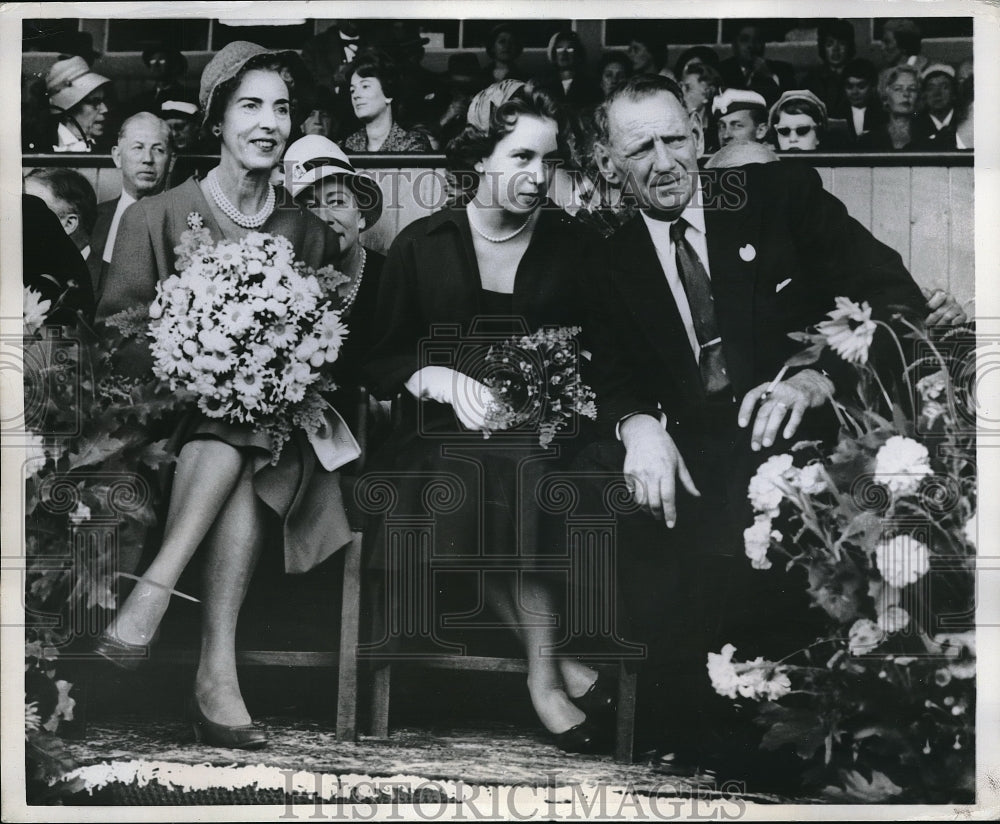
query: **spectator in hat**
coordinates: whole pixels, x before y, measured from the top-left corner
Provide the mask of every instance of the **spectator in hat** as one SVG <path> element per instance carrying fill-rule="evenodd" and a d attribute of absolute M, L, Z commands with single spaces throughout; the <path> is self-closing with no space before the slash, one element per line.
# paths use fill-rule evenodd
<path fill-rule="evenodd" d="M 185 90 L 178 94 L 168 94 L 160 101 L 158 115 L 169 127 L 175 152 L 181 154 L 198 152 L 203 148 L 200 144 L 199 132 L 200 128 L 200 110 L 195 93 Z"/>
<path fill-rule="evenodd" d="M 814 151 L 818 150 L 828 125 L 827 110 L 823 102 L 813 92 L 806 90 L 795 90 L 785 92 L 769 111 L 768 124 L 775 137 L 777 148 L 781 151 Z"/>
<path fill-rule="evenodd" d="M 185 56 L 177 49 L 165 43 L 159 43 L 145 49 L 142 53 L 142 59 L 148 71 L 151 84 L 147 89 L 129 100 L 124 107 L 124 113 L 128 115 L 143 111 L 155 113 L 159 110 L 160 102 L 167 97 L 175 98 L 185 93 L 182 79 L 187 72 L 188 62 Z"/>
<path fill-rule="evenodd" d="M 715 118 L 719 146 L 724 147 L 736 142 L 763 142 L 767 132 L 767 109 L 764 97 L 755 92 L 737 89 L 728 89 L 715 97 L 712 104 L 712 113 Z"/>
<path fill-rule="evenodd" d="M 674 72 L 675 78 L 681 78 L 692 65 L 708 65 L 718 70 L 720 59 L 717 53 L 710 46 L 698 45 L 687 48 L 683 51 L 675 64 Z"/>
<path fill-rule="evenodd" d="M 447 107 L 437 123 L 437 130 L 441 144 L 446 144 L 463 130 L 466 124 L 466 115 L 473 96 L 483 87 L 484 76 L 476 55 L 471 52 L 458 52 L 449 55 L 446 84 L 449 92 L 449 98 Z"/>
<path fill-rule="evenodd" d="M 427 136 L 417 132 L 404 130 L 394 119 L 394 104 L 398 88 L 399 74 L 395 64 L 384 51 L 370 50 L 363 53 L 348 71 L 347 81 L 350 91 L 351 104 L 355 115 L 362 123 L 362 127 L 344 140 L 344 149 L 349 152 L 429 152 L 433 149 Z"/>
<path fill-rule="evenodd" d="M 956 106 L 957 94 L 956 71 L 949 65 L 937 63 L 927 66 L 921 74 L 921 94 L 923 105 L 923 111 L 917 115 L 914 124 L 915 137 L 914 144 L 921 150 L 952 150 L 956 149 L 955 134 L 957 123 Z"/>
<path fill-rule="evenodd" d="M 856 147 L 859 139 L 870 132 L 881 128 L 884 124 L 886 115 L 877 93 L 877 70 L 872 62 L 863 58 L 853 58 L 843 69 L 843 79 L 844 96 L 847 106 L 843 115 L 847 125 L 846 138 L 848 147 Z"/>
<path fill-rule="evenodd" d="M 52 146 L 52 152 L 90 152 L 104 136 L 109 113 L 110 91 L 110 79 L 91 71 L 83 57 L 75 56 L 57 62 L 51 67 L 46 77 L 46 88 L 50 107 L 56 117 L 56 132 Z"/>
<path fill-rule="evenodd" d="M 25 175 L 23 183 L 24 193 L 41 199 L 58 218 L 64 232 L 73 242 L 86 262 L 92 254 L 91 238 L 97 215 L 97 199 L 93 188 L 84 176 L 74 169 L 57 168 L 34 168 Z"/>
<path fill-rule="evenodd" d="M 922 41 L 921 31 L 915 21 L 908 19 L 890 19 L 884 23 L 882 32 L 881 43 L 885 65 L 887 69 L 900 65 L 908 65 L 920 72 L 927 66 L 928 62 L 927 58 L 921 55 Z"/>
<path fill-rule="evenodd" d="M 345 111 L 345 104 L 326 86 L 317 85 L 303 94 L 300 103 L 300 111 L 302 118 L 300 129 L 302 135 L 319 135 L 332 139 L 340 134 L 349 116 Z"/>
<path fill-rule="evenodd" d="M 848 105 L 844 89 L 844 68 L 855 56 L 855 34 L 853 25 L 848 21 L 840 19 L 822 19 L 819 24 L 817 45 L 820 63 L 807 69 L 803 78 L 801 88 L 811 91 L 823 102 L 832 117 L 845 118 Z"/>
<path fill-rule="evenodd" d="M 547 54 L 550 65 L 549 71 L 537 79 L 537 87 L 543 90 L 557 102 L 579 109 L 596 105 L 602 98 L 597 84 L 588 76 L 586 69 L 586 51 L 579 37 L 575 31 L 567 29 L 555 33 L 550 39 L 547 50 Z"/>
<path fill-rule="evenodd" d="M 100 299 L 105 275 L 110 264 L 121 219 L 126 208 L 137 201 L 164 191 L 173 154 L 172 129 L 164 120 L 149 112 L 139 112 L 126 120 L 119 131 L 117 143 L 112 147 L 111 154 L 115 166 L 121 170 L 122 190 L 120 196 L 99 204 L 91 241 L 93 252 L 87 260 L 95 296 Z"/>
<path fill-rule="evenodd" d="M 523 51 L 523 46 L 515 28 L 508 23 L 501 23 L 490 30 L 486 42 L 485 50 L 489 61 L 486 66 L 484 72 L 489 83 L 510 79 L 526 81 L 529 77 L 515 64 Z"/>
<path fill-rule="evenodd" d="M 415 22 L 407 20 L 395 20 L 376 25 L 370 39 L 372 46 L 386 52 L 397 66 L 396 97 L 395 117 L 403 128 L 431 134 L 447 105 L 448 98 L 444 77 L 422 66 L 426 45 L 429 41 Z"/>
<path fill-rule="evenodd" d="M 345 369 L 344 380 L 359 383 L 361 378 L 355 372 L 380 332 L 375 323 L 375 307 L 385 256 L 362 244 L 360 235 L 377 224 L 382 212 L 382 193 L 377 183 L 368 176 L 358 173 L 343 150 L 324 135 L 306 135 L 290 145 L 284 157 L 285 176 L 282 183 L 297 205 L 312 212 L 330 228 L 338 240 L 338 255 L 333 265 L 351 279 L 337 288 L 344 302 L 342 316 L 351 332 L 338 358 L 338 366 Z"/>
<path fill-rule="evenodd" d="M 867 151 L 889 151 L 912 150 L 916 135 L 914 128 L 920 92 L 920 77 L 917 69 L 905 63 L 891 67 L 880 79 L 880 90 L 883 106 L 887 116 L 881 127 L 872 130 L 858 140 L 858 148 Z"/>
<path fill-rule="evenodd" d="M 779 97 L 781 92 L 794 87 L 794 70 L 789 63 L 765 59 L 765 37 L 761 25 L 752 21 L 744 21 L 735 27 L 732 42 L 733 55 L 720 62 L 719 69 L 724 85 L 730 89 L 755 91 L 765 99 L 765 106 L 769 106 Z"/>

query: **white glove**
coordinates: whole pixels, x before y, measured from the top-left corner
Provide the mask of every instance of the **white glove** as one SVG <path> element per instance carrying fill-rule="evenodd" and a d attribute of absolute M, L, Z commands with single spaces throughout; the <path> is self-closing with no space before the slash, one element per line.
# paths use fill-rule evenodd
<path fill-rule="evenodd" d="M 417 399 L 429 399 L 452 406 L 461 424 L 466 428 L 472 430 L 487 430 L 486 419 L 487 410 L 494 401 L 494 397 L 490 389 L 480 382 L 450 368 L 438 366 L 427 366 L 415 372 L 405 384 L 405 388 Z"/>

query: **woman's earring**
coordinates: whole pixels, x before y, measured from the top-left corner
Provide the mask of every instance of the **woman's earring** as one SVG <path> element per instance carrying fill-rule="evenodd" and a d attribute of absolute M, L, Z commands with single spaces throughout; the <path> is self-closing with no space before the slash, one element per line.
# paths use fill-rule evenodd
<path fill-rule="evenodd" d="M 216 137 L 220 137 L 221 135 L 221 127 L 217 125 L 212 127 L 212 134 Z"/>
<path fill-rule="evenodd" d="M 482 174 L 484 170 L 484 167 L 482 162 L 478 162 L 474 164 L 474 170 L 478 173 Z"/>

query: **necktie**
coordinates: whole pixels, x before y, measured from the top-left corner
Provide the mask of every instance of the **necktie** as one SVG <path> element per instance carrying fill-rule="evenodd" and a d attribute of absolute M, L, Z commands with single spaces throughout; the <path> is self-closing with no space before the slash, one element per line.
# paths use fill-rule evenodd
<path fill-rule="evenodd" d="M 699 367 L 704 388 L 709 396 L 729 388 L 730 384 L 726 369 L 721 337 L 717 325 L 710 279 L 694 249 L 685 237 L 687 223 L 682 217 L 670 226 L 670 236 L 675 248 L 675 256 L 678 273 L 684 287 L 692 317 L 695 335 L 700 346 Z"/>

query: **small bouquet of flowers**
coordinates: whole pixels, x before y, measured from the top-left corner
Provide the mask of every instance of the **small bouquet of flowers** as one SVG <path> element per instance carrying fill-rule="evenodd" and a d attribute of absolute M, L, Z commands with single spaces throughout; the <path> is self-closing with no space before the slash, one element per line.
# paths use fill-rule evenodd
<path fill-rule="evenodd" d="M 554 327 L 541 329 L 529 335 L 514 337 L 491 346 L 485 357 L 488 374 L 483 383 L 492 391 L 493 399 L 487 410 L 487 424 L 491 430 L 507 430 L 525 426 L 538 430 L 540 446 L 548 447 L 555 435 L 567 425 L 575 412 L 594 420 L 597 414 L 594 391 L 582 382 L 578 367 L 580 352 L 574 339 L 580 332 L 580 327 Z"/>
<path fill-rule="evenodd" d="M 292 244 L 282 237 L 253 231 L 237 242 L 224 241 L 214 245 L 199 216 L 194 213 L 177 249 L 179 273 L 161 281 L 149 312 L 155 375 L 176 390 L 185 390 L 197 397 L 197 406 L 207 417 L 252 425 L 270 436 L 274 462 L 295 427 L 312 434 L 323 427 L 326 404 L 320 394 L 335 388 L 327 369 L 337 358 L 347 332 L 335 303 L 336 287 L 347 278 L 329 266 L 315 272 L 294 259 Z"/>
<path fill-rule="evenodd" d="M 936 341 L 898 315 L 896 319 L 910 328 L 915 355 L 906 362 L 903 344 L 890 326 L 871 318 L 870 308 L 839 297 L 835 311 L 812 331 L 793 336 L 811 346 L 793 359 L 798 365 L 814 361 L 827 347 L 855 366 L 859 376 L 857 401 L 834 403 L 842 428 L 832 450 L 815 441 L 802 441 L 762 464 L 748 485 L 755 521 L 744 531 L 745 553 L 754 569 L 769 569 L 776 563 L 804 569 L 813 606 L 827 614 L 829 631 L 808 648 L 780 661 L 736 662 L 732 644 L 708 656 L 708 673 L 714 689 L 724 697 L 757 701 L 757 722 L 766 729 L 761 747 L 771 750 L 789 744 L 811 767 L 805 778 L 828 799 L 844 801 L 902 801 L 938 803 L 970 797 L 974 787 L 976 645 L 971 623 L 974 606 L 976 477 L 975 414 L 960 402 L 968 394 L 958 390 L 975 362 L 975 339 L 968 329 L 953 329 Z M 895 341 L 902 365 L 895 371 L 875 369 L 867 355 L 880 324 Z"/>

